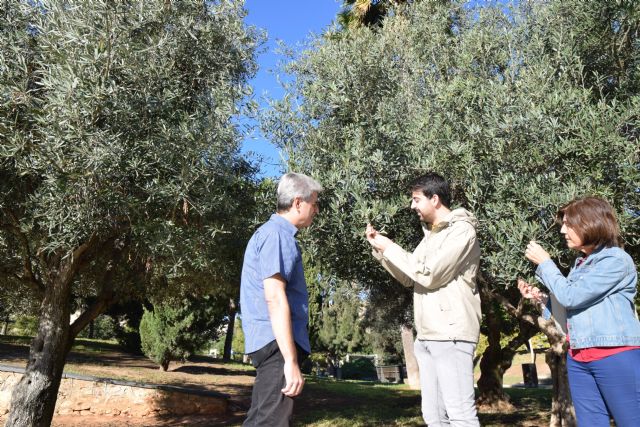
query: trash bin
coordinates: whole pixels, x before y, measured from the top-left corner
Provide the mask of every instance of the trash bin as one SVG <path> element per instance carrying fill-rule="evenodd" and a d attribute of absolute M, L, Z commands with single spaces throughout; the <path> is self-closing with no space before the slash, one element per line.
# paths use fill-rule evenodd
<path fill-rule="evenodd" d="M 539 383 L 538 382 L 537 369 L 535 363 L 522 363 L 523 378 L 524 386 L 528 388 L 537 388 Z"/>

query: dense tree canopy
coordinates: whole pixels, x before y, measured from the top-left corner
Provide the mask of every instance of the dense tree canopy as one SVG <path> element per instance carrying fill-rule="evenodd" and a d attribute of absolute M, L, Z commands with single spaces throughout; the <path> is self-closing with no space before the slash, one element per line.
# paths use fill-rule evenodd
<path fill-rule="evenodd" d="M 370 352 L 370 347 L 363 324 L 366 301 L 360 293 L 357 285 L 344 283 L 337 286 L 331 286 L 324 289 L 320 314 L 320 325 L 314 351 L 326 352 L 335 365 L 345 356 L 350 353 Z"/>
<path fill-rule="evenodd" d="M 239 157 L 240 134 L 233 120 L 249 92 L 246 81 L 255 71 L 254 53 L 259 39 L 244 25 L 242 3 L 223 1 L 76 2 L 67 0 L 13 1 L 0 3 L 0 247 L 2 292 L 30 287 L 40 305 L 40 327 L 23 381 L 15 390 L 9 425 L 42 424 L 51 416 L 64 359 L 72 340 L 85 325 L 117 299 L 141 294 L 178 293 L 229 285 L 236 271 L 244 230 L 245 199 L 252 188 L 252 167 Z M 77 296 L 94 296 L 94 304 L 69 327 L 70 301 Z M 30 377 L 34 370 L 39 372 L 39 381 Z M 45 409 L 35 403 L 46 402 Z"/>
<path fill-rule="evenodd" d="M 371 308 L 391 307 L 400 323 L 408 311 L 398 311 L 395 302 L 404 298 L 406 310 L 410 303 L 401 287 L 393 282 L 371 258 L 362 231 L 370 220 L 408 250 L 422 237 L 416 216 L 408 211 L 407 184 L 413 177 L 430 169 L 441 173 L 453 182 L 455 204 L 471 209 L 480 220 L 479 235 L 483 251 L 481 280 L 485 301 L 498 297 L 509 316 L 523 316 L 514 285 L 518 275 L 533 280 L 533 267 L 523 258 L 523 249 L 531 238 L 543 242 L 566 269 L 569 259 L 553 221 L 558 207 L 576 196 L 594 194 L 608 198 L 617 209 L 629 249 L 638 246 L 639 171 L 638 132 L 640 105 L 636 91 L 638 62 L 637 11 L 622 1 L 616 11 L 596 16 L 595 7 L 581 2 L 522 2 L 507 8 L 502 5 L 473 8 L 463 2 L 416 1 L 401 14 L 390 14 L 379 28 L 357 27 L 339 37 L 320 38 L 288 66 L 297 79 L 287 87 L 287 97 L 275 103 L 262 122 L 273 138 L 288 152 L 291 165 L 317 177 L 327 189 L 322 215 L 316 220 L 319 231 L 308 236 L 309 242 L 330 271 L 345 280 L 358 282 L 371 291 Z M 584 15 L 612 28 L 605 50 L 618 47 L 605 68 L 603 53 L 591 52 L 593 38 L 584 38 Z M 485 305 L 485 315 L 497 315 Z"/>
<path fill-rule="evenodd" d="M 6 3 L 4 12 L 2 90 L 2 207 L 4 231 L 5 243 L 5 259 L 15 267 L 5 276 L 39 288 L 47 278 L 40 261 L 51 260 L 90 242 L 88 250 L 107 240 L 136 249 L 135 257 L 144 261 L 147 270 L 166 264 L 175 276 L 186 261 L 184 254 L 191 250 L 190 266 L 211 267 L 210 254 L 200 250 L 225 235 L 219 233 L 236 216 L 238 180 L 251 170 L 237 157 L 239 135 L 228 119 L 237 113 L 237 103 L 246 93 L 245 78 L 253 72 L 253 36 L 242 32 L 234 6 L 212 6 L 209 12 L 201 2 L 169 3 L 126 4 L 97 3 L 91 7 L 59 2 L 42 2 L 38 9 L 22 2 Z M 228 190 L 236 191 L 226 200 Z"/>

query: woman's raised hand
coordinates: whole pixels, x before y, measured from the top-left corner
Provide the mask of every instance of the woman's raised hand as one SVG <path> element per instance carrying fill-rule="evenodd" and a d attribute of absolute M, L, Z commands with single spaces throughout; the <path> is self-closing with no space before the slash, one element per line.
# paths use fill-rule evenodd
<path fill-rule="evenodd" d="M 542 248 L 538 243 L 534 241 L 530 241 L 526 248 L 525 253 L 525 257 L 535 264 L 538 265 L 547 260 L 551 258 L 547 251 Z"/>

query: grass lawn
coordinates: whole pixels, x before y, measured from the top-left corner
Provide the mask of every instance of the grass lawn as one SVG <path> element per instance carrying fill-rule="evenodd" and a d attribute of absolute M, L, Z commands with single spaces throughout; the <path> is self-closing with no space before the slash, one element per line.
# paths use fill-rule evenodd
<path fill-rule="evenodd" d="M 333 427 L 344 426 L 359 426 L 382 425 L 409 426 L 422 425 L 420 414 L 420 397 L 418 392 L 409 389 L 404 385 L 390 385 L 361 381 L 338 381 L 326 379 L 315 379 L 309 378 L 306 383 L 303 397 L 296 403 L 294 419 L 294 425 L 329 426 Z"/>
<path fill-rule="evenodd" d="M 317 427 L 377 426 L 424 426 L 420 413 L 420 396 L 418 391 L 411 390 L 405 385 L 393 385 L 356 381 L 340 381 L 308 378 L 303 397 L 296 402 L 294 418 L 294 425 L 305 425 Z M 505 427 L 518 426 L 536 426 L 547 425 L 549 421 L 549 409 L 551 405 L 551 390 L 511 388 L 506 391 L 516 409 L 513 413 L 479 413 L 480 425 Z"/>

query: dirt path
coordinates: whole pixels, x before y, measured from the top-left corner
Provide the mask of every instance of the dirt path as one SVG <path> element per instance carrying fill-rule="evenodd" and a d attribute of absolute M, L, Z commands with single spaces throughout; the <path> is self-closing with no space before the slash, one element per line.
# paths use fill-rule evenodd
<path fill-rule="evenodd" d="M 162 418 L 151 418 L 149 417 L 137 418 L 114 417 L 110 419 L 100 416 L 55 416 L 51 425 L 53 427 L 171 427 L 176 426 L 193 427 L 236 426 L 241 424 L 244 417 L 231 415 L 224 417 L 184 417 Z M 0 416 L 0 425 L 3 425 L 6 420 L 6 416 Z"/>

